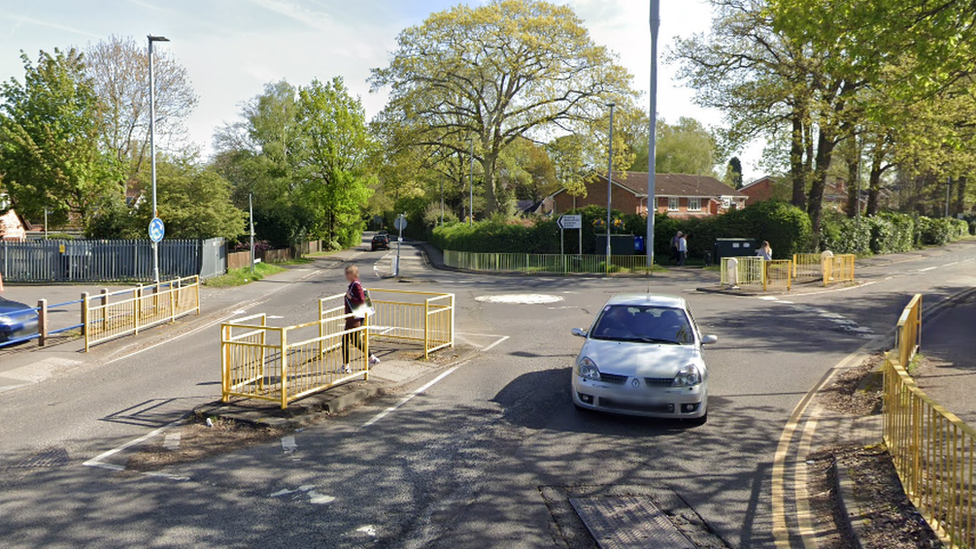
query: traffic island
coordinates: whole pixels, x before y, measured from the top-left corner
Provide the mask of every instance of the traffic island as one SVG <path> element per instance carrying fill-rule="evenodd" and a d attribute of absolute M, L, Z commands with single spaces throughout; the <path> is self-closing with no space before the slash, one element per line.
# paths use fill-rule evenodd
<path fill-rule="evenodd" d="M 855 281 L 835 284 L 826 287 L 816 283 L 805 283 L 795 284 L 789 289 L 780 287 L 763 290 L 762 286 L 756 285 L 749 285 L 733 286 L 725 285 L 703 286 L 695 289 L 700 292 L 745 297 L 778 296 L 787 295 L 799 295 L 845 290 L 863 285 L 862 281 Z"/>

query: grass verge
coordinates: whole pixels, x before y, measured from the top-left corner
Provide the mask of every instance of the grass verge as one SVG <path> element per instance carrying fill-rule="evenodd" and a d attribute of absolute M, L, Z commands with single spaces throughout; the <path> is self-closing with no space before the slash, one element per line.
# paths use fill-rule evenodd
<path fill-rule="evenodd" d="M 285 268 L 275 264 L 261 263 L 255 264 L 255 273 L 248 268 L 235 269 L 229 270 L 227 274 L 205 281 L 204 285 L 217 288 L 241 286 L 257 280 L 261 280 L 265 277 L 285 271 Z"/>

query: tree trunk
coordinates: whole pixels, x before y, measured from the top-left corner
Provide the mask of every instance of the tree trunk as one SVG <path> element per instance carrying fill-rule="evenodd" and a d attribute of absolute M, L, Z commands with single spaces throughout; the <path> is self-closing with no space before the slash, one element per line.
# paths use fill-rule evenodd
<path fill-rule="evenodd" d="M 485 191 L 486 205 L 485 217 L 489 216 L 497 211 L 498 207 L 496 192 L 495 169 L 497 158 L 497 154 L 485 154 L 481 162 L 483 169 L 483 174 Z"/>
<path fill-rule="evenodd" d="M 883 171 L 882 165 L 883 159 L 883 154 L 879 147 L 873 155 L 869 179 L 869 188 L 866 212 L 869 216 L 875 215 L 879 212 L 880 206 L 879 202 L 881 187 L 881 178 Z"/>
<path fill-rule="evenodd" d="M 955 209 L 954 213 L 958 214 L 962 214 L 966 212 L 965 205 L 965 200 L 967 189 L 967 176 L 962 176 L 956 180 L 956 186 L 957 196 Z"/>
<path fill-rule="evenodd" d="M 806 184 L 805 169 L 803 161 L 804 151 L 804 136 L 803 117 L 800 109 L 797 106 L 792 113 L 792 129 L 790 163 L 790 172 L 792 187 L 792 204 L 800 208 L 805 208 L 805 200 Z"/>
<path fill-rule="evenodd" d="M 856 216 L 860 207 L 859 200 L 860 195 L 859 182 L 859 164 L 857 156 L 848 156 L 846 163 L 847 165 L 847 195 L 846 214 L 852 218 Z"/>
<path fill-rule="evenodd" d="M 821 130 L 818 137 L 816 160 L 816 167 L 809 195 L 808 206 L 808 213 L 811 218 L 813 234 L 813 241 L 815 249 L 819 249 L 820 241 L 820 233 L 823 209 L 823 197 L 826 186 L 826 181 L 835 146 L 835 142 L 833 136 Z"/>

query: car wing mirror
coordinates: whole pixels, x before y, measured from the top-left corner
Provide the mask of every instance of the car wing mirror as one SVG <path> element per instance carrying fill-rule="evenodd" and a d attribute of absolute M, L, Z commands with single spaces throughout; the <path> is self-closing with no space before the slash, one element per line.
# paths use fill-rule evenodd
<path fill-rule="evenodd" d="M 718 342 L 718 337 L 714 335 L 707 335 L 702 337 L 702 344 L 705 345 L 710 344 L 714 344 Z"/>
<path fill-rule="evenodd" d="M 586 338 L 588 335 L 587 331 L 584 330 L 580 328 L 573 328 L 572 331 L 572 335 L 579 337 Z"/>

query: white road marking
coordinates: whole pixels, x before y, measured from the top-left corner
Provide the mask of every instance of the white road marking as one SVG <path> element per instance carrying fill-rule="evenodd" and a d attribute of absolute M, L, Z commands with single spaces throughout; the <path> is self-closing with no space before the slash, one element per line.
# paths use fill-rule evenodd
<path fill-rule="evenodd" d="M 181 440 L 181 433 L 177 432 L 173 432 L 171 433 L 167 433 L 164 439 L 163 444 L 164 448 L 169 451 L 177 451 L 179 448 Z"/>
<path fill-rule="evenodd" d="M 297 491 L 295 490 L 282 489 L 269 495 L 269 497 L 274 498 L 275 498 L 293 493 Z"/>
<path fill-rule="evenodd" d="M 293 452 L 297 450 L 297 443 L 294 436 L 286 436 L 281 439 L 281 446 L 283 451 L 287 453 Z"/>
<path fill-rule="evenodd" d="M 510 336 L 504 336 L 487 346 L 481 349 L 481 352 L 486 352 L 497 346 L 510 338 Z"/>
<path fill-rule="evenodd" d="M 768 301 L 779 301 L 777 297 L 773 296 L 761 296 L 757 299 Z"/>
<path fill-rule="evenodd" d="M 376 528 L 372 525 L 365 525 L 360 527 L 355 530 L 356 533 L 361 533 L 371 537 L 376 537 L 377 533 Z"/>
<path fill-rule="evenodd" d="M 82 464 L 84 466 L 102 468 L 117 471 L 124 471 L 125 467 L 117 464 L 105 463 L 104 460 L 135 445 L 139 444 L 156 436 L 170 428 L 179 424 L 184 420 L 180 419 L 156 429 L 146 434 L 96 456 Z M 159 476 L 167 478 L 182 479 L 184 477 L 176 477 L 172 475 L 162 474 L 155 474 L 145 473 L 151 476 Z"/>
<path fill-rule="evenodd" d="M 920 269 L 916 272 L 926 272 L 934 270 L 939 268 L 938 266 L 934 266 L 928 268 Z"/>
<path fill-rule="evenodd" d="M 442 373 L 426 384 L 419 388 L 400 400 L 397 404 L 388 408 L 377 414 L 363 424 L 361 428 L 366 428 L 376 423 L 408 402 L 457 370 L 463 363 L 455 366 Z"/>
<path fill-rule="evenodd" d="M 267 319 L 271 320 L 272 319 L 281 319 L 285 318 L 283 316 L 275 315 L 269 315 L 268 314 Z"/>
<path fill-rule="evenodd" d="M 327 504 L 333 502 L 336 498 L 333 496 L 321 494 L 314 490 L 308 491 L 309 499 L 309 503 L 316 505 Z"/>

